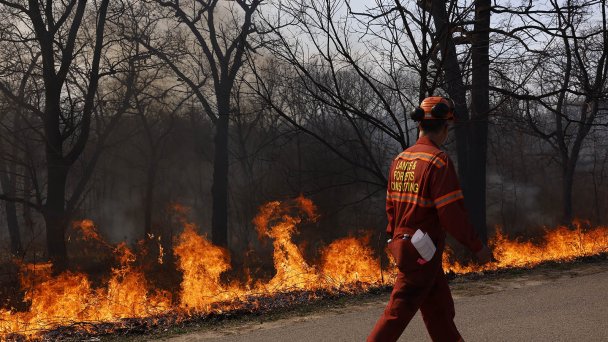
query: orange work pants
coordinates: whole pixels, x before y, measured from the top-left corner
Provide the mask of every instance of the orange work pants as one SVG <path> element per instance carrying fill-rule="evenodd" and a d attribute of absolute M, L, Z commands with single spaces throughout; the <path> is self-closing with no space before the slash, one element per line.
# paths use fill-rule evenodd
<path fill-rule="evenodd" d="M 373 330 L 366 340 L 370 342 L 386 342 L 397 341 L 402 333 L 419 308 L 432 341 L 449 342 L 461 341 L 462 339 L 453 321 L 455 316 L 454 304 L 448 284 L 440 262 L 440 252 L 429 263 L 417 269 L 405 271 L 407 273 L 399 272 L 388 304 L 383 314 L 376 324 Z"/>

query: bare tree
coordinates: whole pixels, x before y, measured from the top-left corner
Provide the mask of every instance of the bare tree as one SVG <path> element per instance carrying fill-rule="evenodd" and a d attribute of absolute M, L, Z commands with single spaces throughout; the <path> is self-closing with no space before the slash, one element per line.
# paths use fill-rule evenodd
<path fill-rule="evenodd" d="M 17 207 L 15 201 L 5 201 L 5 209 L 7 226 L 11 245 L 11 253 L 15 256 L 21 256 L 23 252 L 23 246 L 21 240 L 21 233 L 18 220 Z M 0 159 L 0 191 L 11 198 L 16 198 L 17 188 L 17 163 L 13 162 L 6 162 L 5 159 L 11 160 L 13 157 L 5 158 Z M 3 144 L 0 140 L 0 152 L 4 156 L 14 156 L 19 152 L 15 145 L 13 145 L 12 151 L 4 151 Z M 18 131 L 19 117 L 14 114 L 13 119 L 12 131 L 14 132 Z"/>
<path fill-rule="evenodd" d="M 213 205 L 212 222 L 212 239 L 215 245 L 227 246 L 228 238 L 228 189 L 229 155 L 228 149 L 230 116 L 232 112 L 231 95 L 237 76 L 243 65 L 246 51 L 252 47 L 250 36 L 256 32 L 254 16 L 262 0 L 238 0 L 231 2 L 214 0 L 170 1 L 157 0 L 156 3 L 166 9 L 176 18 L 178 23 L 169 29 L 178 31 L 183 28 L 181 39 L 182 46 L 168 45 L 166 41 L 159 46 L 149 41 L 141 41 L 149 50 L 165 61 L 176 74 L 195 94 L 205 113 L 215 125 L 216 130 L 214 142 L 214 166 L 212 190 Z M 211 99 L 209 93 L 213 94 Z"/>
<path fill-rule="evenodd" d="M 373 153 L 374 147 L 367 129 L 373 129 L 376 135 L 388 137 L 401 148 L 407 147 L 410 141 L 407 112 L 417 100 L 411 101 L 408 91 L 418 92 L 409 83 L 412 79 L 406 68 L 419 68 L 419 65 L 409 65 L 415 60 L 402 60 L 401 69 L 396 61 L 404 52 L 396 49 L 400 39 L 411 39 L 407 37 L 391 37 L 398 29 L 394 26 L 391 33 L 376 32 L 374 37 L 392 41 L 392 46 L 386 53 L 393 58 L 388 64 L 375 54 L 374 46 L 369 46 L 366 54 L 365 46 L 357 45 L 352 41 L 351 34 L 359 34 L 365 37 L 363 32 L 349 31 L 352 25 L 362 25 L 363 20 L 375 21 L 383 16 L 367 14 L 360 20 L 349 13 L 348 1 L 316 1 L 308 2 L 289 1 L 277 3 L 276 17 L 266 18 L 265 23 L 272 32 L 268 39 L 272 41 L 270 50 L 274 58 L 255 67 L 257 78 L 256 90 L 276 112 L 296 127 L 319 140 L 340 158 L 369 173 L 382 188 L 387 180 L 382 166 L 386 162 Z M 287 99 L 281 95 L 291 89 L 300 94 L 298 103 L 302 105 L 308 101 L 318 104 L 322 116 L 323 111 L 334 113 L 335 118 L 346 123 L 345 128 L 352 131 L 356 138 L 357 144 L 365 153 L 358 158 L 334 144 L 332 138 L 306 124 L 312 123 L 316 115 L 313 110 L 307 119 L 296 108 L 290 109 L 281 106 Z M 394 16 L 399 16 L 398 11 L 393 11 Z M 290 99 L 292 105 L 298 99 Z M 370 27 L 376 24 L 366 22 Z"/>
<path fill-rule="evenodd" d="M 491 3 L 487 1 L 463 2 L 422 1 L 417 3 L 404 3 L 400 1 L 376 1 L 364 10 L 353 8 L 348 1 L 334 1 L 324 0 L 304 3 L 285 1 L 278 3 L 276 21 L 267 20 L 267 25 L 273 28 L 275 43 L 272 53 L 293 68 L 293 73 L 302 79 L 304 91 L 312 100 L 320 102 L 342 113 L 341 119 L 350 122 L 353 129 L 363 136 L 360 124 L 365 122 L 398 144 L 402 150 L 410 145 L 410 139 L 407 114 L 426 96 L 436 95 L 441 89 L 456 102 L 456 135 L 459 173 L 473 222 L 483 239 L 487 238 L 485 192 L 486 188 L 486 160 L 489 105 L 489 44 Z M 361 146 L 368 150 L 365 165 L 336 149 L 334 144 L 326 141 L 332 151 L 355 166 L 372 173 L 383 185 L 386 181 L 381 161 L 370 153 L 373 149 L 364 139 L 360 139 Z M 352 75 L 360 79 L 372 92 L 378 107 L 372 109 L 360 106 L 347 94 L 354 81 L 345 77 L 346 70 L 352 70 Z M 470 95 L 474 100 L 470 116 L 467 104 L 468 84 L 472 84 Z M 471 44 L 471 53 L 463 53 L 456 48 L 460 44 Z M 309 128 L 298 125 L 302 129 L 314 134 Z M 327 140 L 323 135 L 314 133 L 320 139 Z M 287 113 L 284 118 L 295 122 Z"/>
<path fill-rule="evenodd" d="M 144 82 L 148 84 L 148 90 L 133 97 L 136 108 L 136 115 L 140 123 L 146 147 L 140 147 L 146 160 L 145 166 L 144 215 L 144 238 L 154 233 L 153 228 L 154 217 L 153 216 L 155 197 L 159 165 L 165 154 L 164 148 L 168 137 L 172 132 L 175 121 L 176 114 L 180 109 L 182 104 L 190 98 L 187 96 L 175 103 L 169 99 L 172 93 L 173 87 L 150 87 L 151 83 L 157 82 L 163 78 L 162 74 L 168 71 L 162 69 L 162 65 L 159 64 L 155 65 L 149 65 L 150 70 Z"/>
<path fill-rule="evenodd" d="M 20 165 L 19 157 L 23 155 L 23 147 L 20 147 L 19 141 L 23 123 L 21 106 L 12 104 L 5 100 L 4 117 L 0 120 L 8 134 L 4 134 L 0 140 L 0 151 L 3 155 L 0 159 L 0 191 L 11 198 L 17 198 L 18 168 Z M 21 256 L 23 252 L 23 246 L 21 242 L 21 233 L 18 218 L 16 201 L 5 201 L 5 207 L 7 226 L 11 243 L 11 253 L 16 256 Z M 24 68 L 25 72 L 17 85 L 17 90 L 16 95 L 19 102 L 25 101 L 27 86 L 29 79 L 34 71 L 40 54 L 28 57 L 26 53 L 25 60 L 17 59 L 14 64 Z M 26 66 L 23 64 L 30 64 Z"/>
<path fill-rule="evenodd" d="M 41 67 L 37 64 L 32 76 L 26 83 L 35 91 L 33 96 L 23 99 L 5 82 L 0 82 L 0 92 L 19 108 L 33 143 L 43 145 L 45 174 L 39 175 L 35 165 L 31 164 L 26 178 L 34 190 L 33 198 L 27 193 L 14 197 L 9 193 L 0 194 L 0 199 L 19 203 L 38 210 L 42 215 L 46 224 L 47 254 L 58 271 L 67 266 L 67 252 L 65 240 L 66 229 L 87 191 L 87 184 L 93 173 L 94 168 L 104 148 L 105 141 L 120 119 L 120 115 L 107 116 L 105 110 L 113 108 L 112 113 L 124 113 L 129 106 L 133 79 L 133 64 L 129 62 L 130 56 L 122 58 L 131 51 L 123 47 L 118 54 L 107 54 L 109 45 L 115 44 L 117 40 L 105 41 L 108 11 L 113 14 L 121 12 L 121 2 L 110 8 L 108 0 L 103 0 L 89 4 L 86 0 L 75 0 L 62 3 L 29 1 L 26 5 L 18 1 L 0 1 L 3 11 L 12 21 L 12 29 L 2 42 L 5 48 L 12 46 L 25 47 L 40 55 Z M 111 76 L 109 80 L 125 87 L 120 98 L 115 97 L 116 93 L 111 91 L 100 92 L 99 83 L 104 76 Z M 97 133 L 95 146 L 90 150 L 86 147 L 93 133 Z M 27 78 L 28 70 L 12 70 L 23 79 Z M 86 151 L 87 155 L 86 162 L 81 159 Z M 77 177 L 69 178 L 76 172 Z"/>
<path fill-rule="evenodd" d="M 608 33 L 605 1 L 568 1 L 562 4 L 557 1 L 551 1 L 551 7 L 534 10 L 531 3 L 526 10 L 510 9 L 501 9 L 502 12 L 509 12 L 520 17 L 522 21 L 534 23 L 524 27 L 523 31 L 530 36 L 545 36 L 547 42 L 543 53 L 531 52 L 537 55 L 535 62 L 525 65 L 524 74 L 529 75 L 522 84 L 510 84 L 506 87 L 493 87 L 496 91 L 521 101 L 523 123 L 533 135 L 545 141 L 556 153 L 556 160 L 560 167 L 562 176 L 563 222 L 570 223 L 573 217 L 572 192 L 575 172 L 586 138 L 595 126 L 607 124 L 606 109 L 601 107 L 607 100 L 608 60 Z M 513 74 L 506 71 L 502 72 L 503 79 Z"/>

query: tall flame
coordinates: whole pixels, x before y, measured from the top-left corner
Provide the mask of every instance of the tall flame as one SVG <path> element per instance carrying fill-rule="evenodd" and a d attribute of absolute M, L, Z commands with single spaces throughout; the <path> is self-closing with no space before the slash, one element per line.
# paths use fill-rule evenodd
<path fill-rule="evenodd" d="M 180 303 L 182 308 L 192 312 L 209 311 L 212 304 L 223 299 L 227 299 L 228 293 L 220 281 L 220 277 L 222 273 L 230 269 L 230 258 L 227 250 L 213 245 L 205 238 L 197 234 L 195 230 L 195 225 L 186 222 L 183 233 L 179 236 L 177 245 L 174 249 L 175 253 L 178 257 L 178 267 L 183 273 L 183 280 L 181 284 Z"/>
<path fill-rule="evenodd" d="M 311 201 L 300 197 L 295 201 L 297 205 L 276 201 L 268 203 L 260 208 L 260 212 L 253 221 L 260 235 L 264 235 L 273 239 L 274 253 L 273 257 L 276 274 L 264 288 L 271 293 L 288 290 L 299 289 L 316 289 L 319 285 L 319 274 L 305 260 L 297 246 L 292 240 L 292 236 L 297 230 L 297 225 L 302 222 L 302 217 L 289 212 L 300 208 L 307 218 L 314 220 L 317 216 L 316 209 Z"/>

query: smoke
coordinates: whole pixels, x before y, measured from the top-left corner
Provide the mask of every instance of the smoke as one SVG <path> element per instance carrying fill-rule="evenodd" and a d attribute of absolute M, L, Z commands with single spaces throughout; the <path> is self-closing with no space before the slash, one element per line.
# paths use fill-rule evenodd
<path fill-rule="evenodd" d="M 130 244 L 134 243 L 144 235 L 142 203 L 140 196 L 131 194 L 122 187 L 118 187 L 113 193 L 112 197 L 99 202 L 98 207 L 93 216 L 93 220 L 98 223 L 104 237 L 111 243 L 126 242 Z"/>
<path fill-rule="evenodd" d="M 541 186 L 537 184 L 509 179 L 505 176 L 494 172 L 488 175 L 487 182 L 487 205 L 488 225 L 494 225 L 499 224 L 507 231 L 515 232 L 520 231 L 532 226 L 555 225 L 558 218 L 553 215 L 549 215 L 546 209 L 547 195 L 546 197 Z"/>

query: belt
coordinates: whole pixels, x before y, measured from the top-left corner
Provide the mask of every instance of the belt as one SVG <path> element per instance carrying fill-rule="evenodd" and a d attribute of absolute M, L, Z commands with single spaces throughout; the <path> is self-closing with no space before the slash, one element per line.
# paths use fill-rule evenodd
<path fill-rule="evenodd" d="M 387 243 L 389 243 L 394 239 L 400 239 L 407 240 L 411 239 L 411 235 L 407 234 L 399 234 L 392 238 L 387 240 Z"/>

